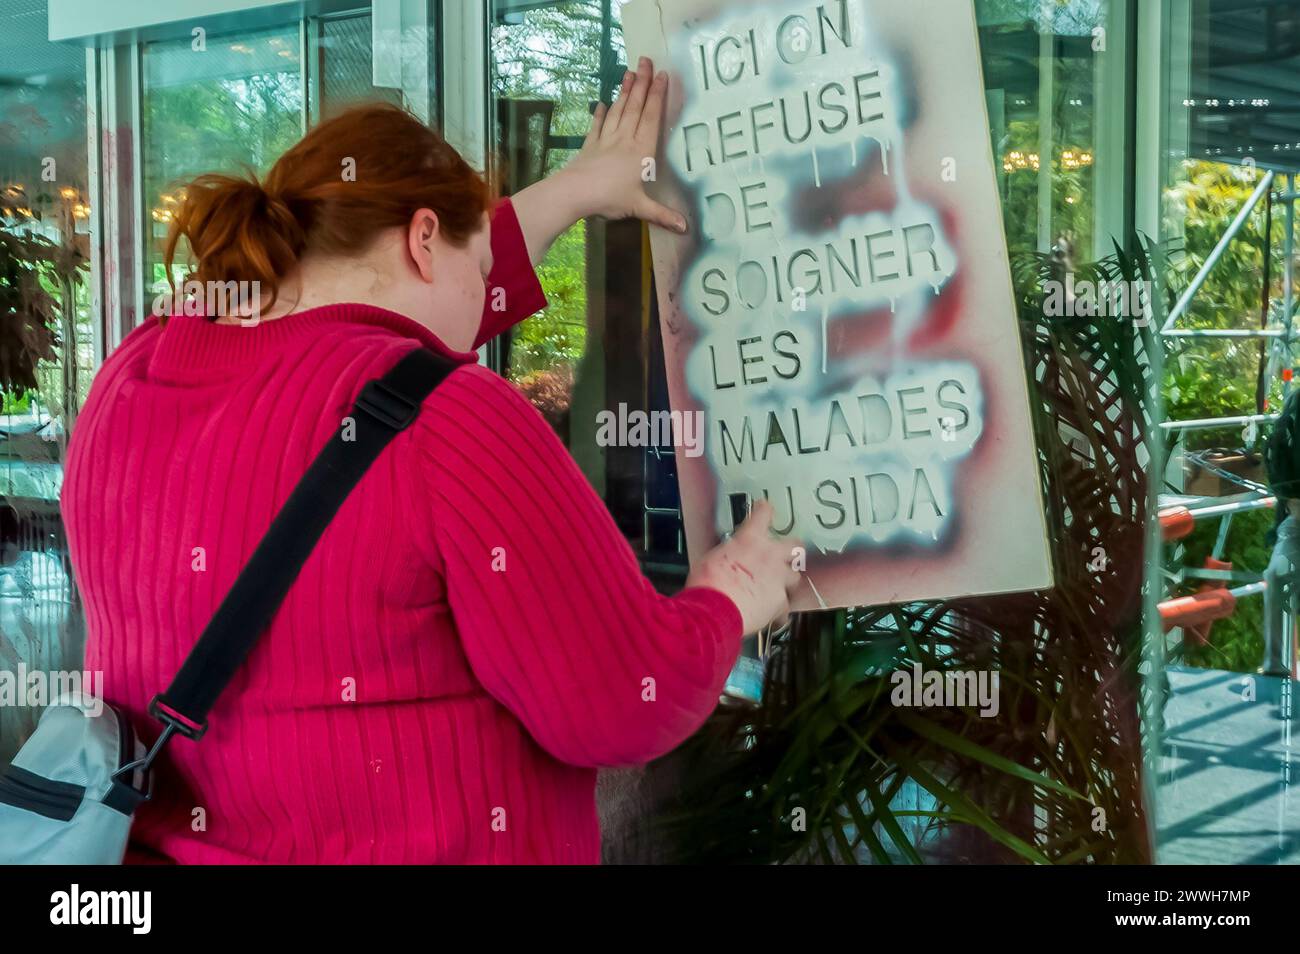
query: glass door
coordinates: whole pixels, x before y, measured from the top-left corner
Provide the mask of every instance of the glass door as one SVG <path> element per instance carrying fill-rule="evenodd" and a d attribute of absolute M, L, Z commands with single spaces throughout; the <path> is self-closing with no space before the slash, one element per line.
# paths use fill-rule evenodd
<path fill-rule="evenodd" d="M 211 31 L 199 20 L 182 36 L 140 44 L 140 142 L 144 209 L 144 282 L 152 295 L 165 284 L 161 253 L 173 211 L 186 180 L 203 172 L 264 172 L 313 124 L 358 103 L 380 101 L 401 104 L 426 121 L 437 121 L 434 64 L 437 58 L 435 7 L 378 1 L 370 5 L 249 30 L 227 20 Z"/>
<path fill-rule="evenodd" d="M 87 152 L 87 56 L 84 50 L 48 42 L 45 0 L 14 0 L 0 14 L 0 540 L 0 670 L 10 674 L 59 671 L 79 666 L 83 637 L 58 506 L 67 438 L 88 389 L 97 349 L 92 305 L 91 234 L 96 212 Z M 8 758 L 33 726 L 44 701 L 23 697 L 0 706 L 0 762 Z M 21 696 L 25 681 L 15 679 Z"/>
<path fill-rule="evenodd" d="M 1300 461 L 1267 448 L 1275 429 L 1291 427 L 1284 413 L 1298 364 L 1293 344 L 1297 295 L 1295 208 L 1300 173 L 1300 124 L 1294 106 L 1300 51 L 1300 2 L 1252 3 L 1196 0 L 1166 6 L 1163 45 L 1160 239 L 1168 253 L 1172 308 L 1164 327 L 1165 367 L 1162 382 L 1169 464 L 1160 501 L 1160 533 L 1150 577 L 1159 607 L 1152 625 L 1160 652 L 1158 707 L 1146 728 L 1160 742 L 1156 783 L 1157 859 L 1166 864 L 1293 864 L 1300 860 L 1300 800 L 1289 790 L 1300 762 L 1294 747 L 1297 609 L 1300 586 L 1296 499 L 1279 493 Z"/>

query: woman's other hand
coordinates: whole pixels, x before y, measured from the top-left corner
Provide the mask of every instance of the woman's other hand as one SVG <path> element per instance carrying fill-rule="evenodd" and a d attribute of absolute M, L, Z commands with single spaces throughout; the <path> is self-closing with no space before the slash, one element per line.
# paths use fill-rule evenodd
<path fill-rule="evenodd" d="M 745 634 L 753 633 L 788 614 L 790 596 L 800 583 L 800 573 L 794 569 L 796 548 L 802 545 L 795 539 L 774 537 L 771 532 L 774 509 L 768 500 L 760 500 L 755 503 L 749 516 L 731 538 L 709 552 L 691 571 L 686 585 L 713 588 L 730 597 L 741 613 Z"/>
<path fill-rule="evenodd" d="M 537 265 L 557 236 L 579 220 L 593 214 L 613 219 L 635 217 L 682 234 L 687 228 L 685 216 L 652 199 L 646 191 L 647 171 L 654 168 L 668 87 L 667 73 L 655 74 L 651 60 L 642 57 L 635 72 L 626 72 L 618 97 L 611 108 L 599 103 L 580 153 L 562 169 L 511 197 L 533 263 Z"/>

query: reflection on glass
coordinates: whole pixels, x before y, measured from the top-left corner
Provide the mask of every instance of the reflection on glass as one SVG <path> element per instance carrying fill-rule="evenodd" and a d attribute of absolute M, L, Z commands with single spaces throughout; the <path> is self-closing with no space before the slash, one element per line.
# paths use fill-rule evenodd
<path fill-rule="evenodd" d="M 1104 0 L 1083 0 L 1045 5 L 1037 0 L 977 0 L 976 4 L 995 157 L 999 173 L 1008 243 L 1012 252 L 1056 248 L 1071 256 L 1091 256 L 1096 225 L 1095 164 L 1098 114 L 1095 91 L 1100 52 L 1097 31 L 1106 27 L 1109 4 Z"/>
<path fill-rule="evenodd" d="M 0 670 L 15 672 L 20 662 L 33 671 L 78 667 L 83 639 L 58 506 L 66 441 L 87 391 L 95 353 L 94 328 L 90 311 L 89 238 L 91 210 L 88 186 L 84 50 L 47 42 L 44 15 L 6 18 L 5 56 L 0 62 Z M 10 757 L 33 726 L 40 709 L 6 706 L 0 716 L 0 762 Z"/>
<path fill-rule="evenodd" d="M 142 131 L 145 207 L 149 222 L 146 284 L 151 288 L 165 277 L 160 254 L 182 182 L 204 172 L 253 170 L 261 174 L 302 135 L 304 97 L 297 27 L 288 26 L 271 31 L 223 37 L 192 38 L 147 44 L 143 53 Z"/>
<path fill-rule="evenodd" d="M 503 191 L 513 193 L 563 166 L 585 134 L 592 105 L 602 97 L 601 69 L 616 39 L 621 45 L 621 30 L 615 30 L 609 5 L 590 0 L 513 13 L 500 3 L 492 34 L 492 90 L 496 107 L 499 170 Z M 539 269 L 550 307 L 517 329 L 509 350 L 508 373 L 563 431 L 576 366 L 585 352 L 587 326 L 585 226 L 580 223 L 560 237 Z"/>
<path fill-rule="evenodd" d="M 1272 864 L 1300 862 L 1300 802 L 1290 790 L 1298 762 L 1291 738 L 1296 715 L 1296 532 L 1293 476 L 1300 464 L 1294 452 L 1273 442 L 1295 428 L 1293 402 L 1281 422 L 1273 421 L 1291 390 L 1296 359 L 1291 341 L 1296 299 L 1294 200 L 1300 164 L 1300 121 L 1273 94 L 1294 76 L 1300 57 L 1286 38 L 1300 29 L 1300 3 L 1235 5 L 1211 2 L 1172 6 L 1167 18 L 1161 229 L 1174 296 L 1187 298 L 1165 343 L 1163 396 L 1171 422 L 1204 422 L 1171 430 L 1170 461 L 1160 502 L 1164 545 L 1152 556 L 1163 624 L 1163 706 L 1146 730 L 1161 743 L 1156 795 L 1158 859 L 1165 863 Z M 1179 610 L 1180 606 L 1205 608 L 1195 617 Z"/>
<path fill-rule="evenodd" d="M 373 85 L 372 17 L 368 14 L 352 15 L 315 19 L 308 21 L 310 64 L 308 98 L 311 123 L 330 118 L 350 106 L 364 102 L 384 101 L 400 105 L 403 99 L 399 90 Z"/>
<path fill-rule="evenodd" d="M 602 447 L 596 441 L 598 412 L 626 407 L 651 412 L 668 408 L 663 356 L 642 227 L 636 222 L 608 223 L 594 221 L 575 225 L 558 239 L 537 270 L 550 305 L 514 330 L 506 345 L 502 369 L 525 392 L 562 437 L 651 573 L 679 582 L 684 575 L 685 560 L 674 455 L 671 448 Z M 504 193 L 513 193 L 564 165 L 581 145 L 596 101 L 609 101 L 624 72 L 625 53 L 617 5 L 609 0 L 569 0 L 539 7 L 501 0 L 493 6 L 492 73 L 498 180 Z"/>

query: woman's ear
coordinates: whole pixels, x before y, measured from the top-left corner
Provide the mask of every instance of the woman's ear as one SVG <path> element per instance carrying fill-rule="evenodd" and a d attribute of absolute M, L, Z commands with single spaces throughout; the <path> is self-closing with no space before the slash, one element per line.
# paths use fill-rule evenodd
<path fill-rule="evenodd" d="M 440 224 L 436 213 L 429 209 L 420 209 L 415 212 L 408 226 L 407 243 L 410 256 L 423 281 L 432 285 L 434 273 L 434 265 L 433 261 L 440 233 Z"/>

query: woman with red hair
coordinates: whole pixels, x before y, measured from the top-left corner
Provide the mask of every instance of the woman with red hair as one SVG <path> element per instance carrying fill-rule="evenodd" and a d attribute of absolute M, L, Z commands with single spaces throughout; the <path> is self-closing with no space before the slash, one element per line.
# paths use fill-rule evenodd
<path fill-rule="evenodd" d="M 458 364 L 367 472 L 323 534 L 262 638 L 215 707 L 203 741 L 171 745 L 153 798 L 136 817 L 133 852 L 181 862 L 598 862 L 600 852 L 594 792 L 596 767 L 640 763 L 664 754 L 694 732 L 714 707 L 741 640 L 788 610 L 791 544 L 771 537 L 769 507 L 760 505 L 732 539 L 696 564 L 683 591 L 670 599 L 655 592 L 596 494 L 541 417 L 512 386 L 477 363 L 474 348 L 545 305 L 533 268 L 556 235 L 583 216 L 636 217 L 684 231 L 684 219 L 644 194 L 641 161 L 656 150 L 668 79 L 643 60 L 611 109 L 598 108 L 582 151 L 563 171 L 495 205 L 482 178 L 434 132 L 394 106 L 362 107 L 320 125 L 277 161 L 264 180 L 205 175 L 190 184 L 166 245 L 168 271 L 183 239 L 191 255 L 193 282 L 260 289 L 256 314 L 175 314 L 146 321 L 104 362 L 71 443 L 62 500 L 74 567 L 87 611 L 87 668 L 104 673 L 104 695 L 146 726 L 148 701 L 166 686 L 306 468 L 347 415 L 363 385 L 421 346 Z"/>

